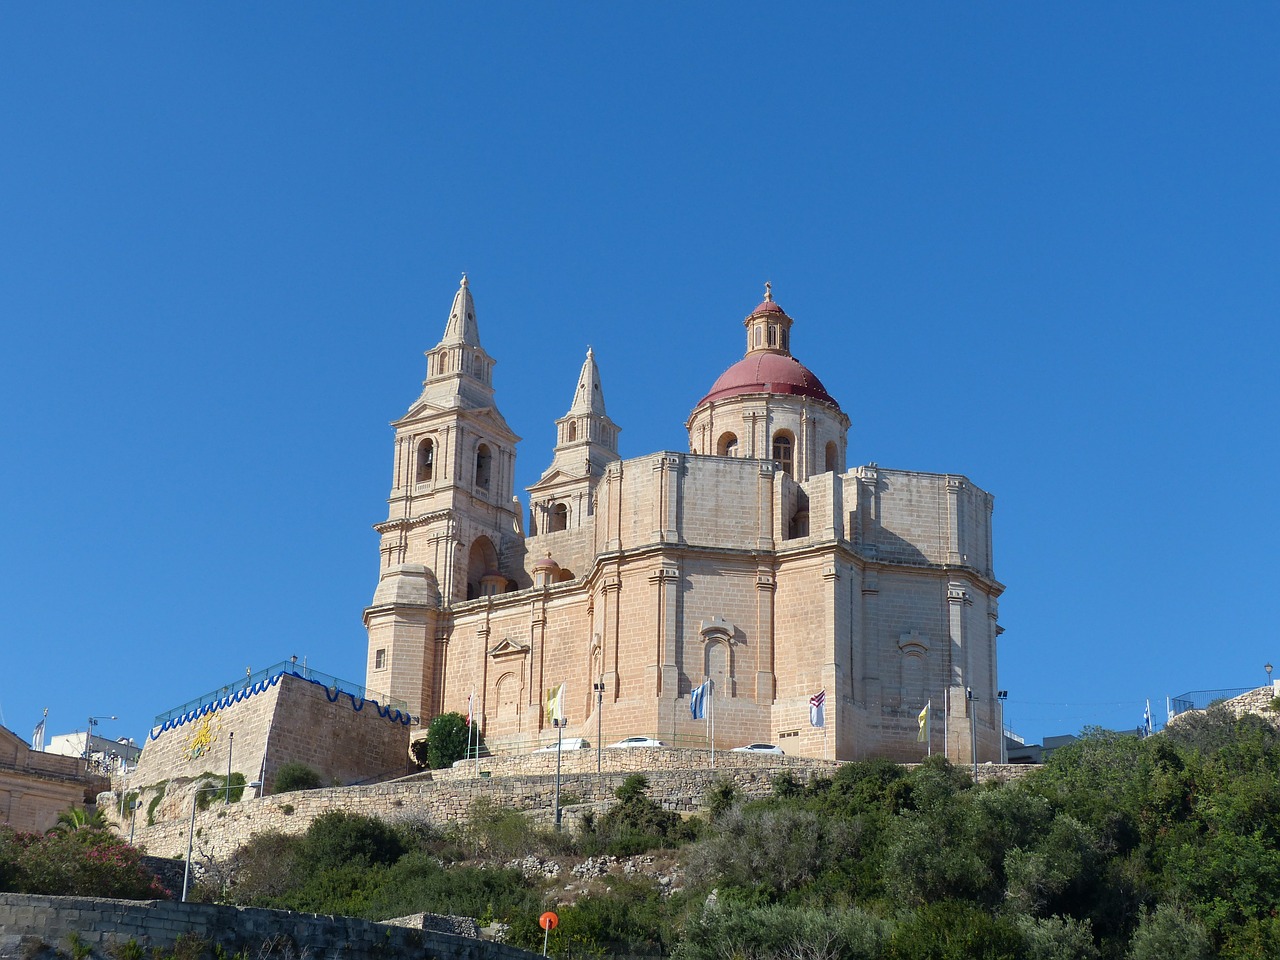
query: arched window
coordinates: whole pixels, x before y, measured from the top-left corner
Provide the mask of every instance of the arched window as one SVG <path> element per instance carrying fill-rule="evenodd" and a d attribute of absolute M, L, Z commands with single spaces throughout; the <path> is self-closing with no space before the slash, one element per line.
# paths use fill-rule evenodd
<path fill-rule="evenodd" d="M 550 521 L 550 532 L 555 532 L 567 530 L 568 525 L 568 509 L 566 504 L 562 503 L 557 503 L 552 509 Z"/>
<path fill-rule="evenodd" d="M 768 344 L 771 348 L 777 345 L 777 327 L 771 324 L 768 326 Z"/>
<path fill-rule="evenodd" d="M 492 457 L 490 449 L 487 445 L 482 443 L 478 447 L 476 456 L 475 483 L 478 488 L 485 490 L 489 489 L 490 481 Z"/>
<path fill-rule="evenodd" d="M 721 456 L 730 457 L 736 456 L 738 441 L 736 435 L 728 431 L 720 437 L 717 443 L 717 455 Z"/>
<path fill-rule="evenodd" d="M 839 469 L 838 454 L 838 445 L 833 441 L 829 441 L 825 447 L 825 472 L 837 472 Z"/>
<path fill-rule="evenodd" d="M 763 332 L 760 326 L 757 326 L 755 332 L 755 346 L 760 347 L 762 343 Z"/>
<path fill-rule="evenodd" d="M 781 469 L 788 474 L 792 474 L 793 466 L 793 439 L 787 431 L 781 431 L 774 435 L 772 450 L 772 458 Z"/>
<path fill-rule="evenodd" d="M 570 443 L 577 440 L 577 433 L 576 422 L 569 422 L 567 433 L 567 438 Z"/>
<path fill-rule="evenodd" d="M 787 341 L 787 333 L 785 329 L 781 328 L 779 330 L 779 344 L 782 350 L 788 350 Z"/>
<path fill-rule="evenodd" d="M 434 442 L 430 439 L 424 439 L 419 445 L 417 449 L 416 482 L 423 482 L 431 480 L 433 475 L 434 455 Z"/>

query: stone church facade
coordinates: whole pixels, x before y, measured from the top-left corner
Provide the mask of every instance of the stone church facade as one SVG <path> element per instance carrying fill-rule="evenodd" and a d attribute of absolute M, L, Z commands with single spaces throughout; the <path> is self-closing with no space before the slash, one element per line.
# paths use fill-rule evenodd
<path fill-rule="evenodd" d="M 528 521 L 513 490 L 516 437 L 498 409 L 492 384 L 493 358 L 482 347 L 472 294 L 464 277 L 440 342 L 428 352 L 425 388 L 395 427 L 389 515 L 380 524 L 380 578 L 364 619 L 369 634 L 367 685 L 405 701 L 423 724 L 439 712 L 475 710 L 491 748 L 518 752 L 553 743 L 556 734 L 542 707 L 546 690 L 565 682 L 566 735 L 605 742 L 643 734 L 677 746 L 706 747 L 709 725 L 690 716 L 690 692 L 706 678 L 714 681 L 715 742 L 722 749 L 762 740 L 793 754 L 841 759 L 920 759 L 928 749 L 962 762 L 999 760 L 1001 739 L 996 694 L 999 584 L 992 569 L 991 496 L 962 476 L 847 465 L 849 418 L 815 375 L 791 355 L 792 320 L 770 294 L 745 319 L 746 351 L 696 405 L 686 424 L 689 448 L 622 460 L 617 453 L 618 427 L 607 415 L 597 359 L 588 351 L 568 411 L 558 422 L 551 464 L 529 491 Z M 825 727 L 810 724 L 810 697 L 825 691 Z M 918 714 L 931 702 L 930 744 L 918 742 Z"/>

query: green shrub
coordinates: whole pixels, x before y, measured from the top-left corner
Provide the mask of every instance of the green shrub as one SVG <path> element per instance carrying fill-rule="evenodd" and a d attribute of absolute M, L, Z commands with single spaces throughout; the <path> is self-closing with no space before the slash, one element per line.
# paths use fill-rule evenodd
<path fill-rule="evenodd" d="M 729 778 L 719 777 L 709 788 L 703 798 L 703 805 L 713 820 L 718 819 L 728 812 L 740 800 L 740 791 Z"/>
<path fill-rule="evenodd" d="M 297 852 L 299 868 L 306 874 L 352 865 L 366 868 L 377 864 L 389 865 L 399 859 L 406 851 L 405 845 L 394 828 L 381 820 L 343 811 L 331 811 L 320 815 L 310 825 Z"/>
<path fill-rule="evenodd" d="M 680 845 L 694 838 L 696 831 L 675 812 L 667 811 L 647 796 L 648 782 L 644 775 L 634 774 L 627 777 L 615 792 L 620 802 L 599 818 L 584 818 L 582 826 L 582 841 L 584 852 L 602 851 L 617 856 L 630 856 L 653 849 Z"/>
<path fill-rule="evenodd" d="M 155 822 L 155 812 L 165 795 L 167 786 L 167 781 L 161 781 L 154 786 L 156 793 L 148 803 L 146 821 L 148 826 L 154 826 Z"/>
<path fill-rule="evenodd" d="M 496 860 L 507 860 L 528 855 L 539 847 L 537 833 L 528 819 L 521 813 L 498 804 L 488 797 L 479 797 L 469 807 L 467 819 L 467 837 L 474 852 Z"/>
<path fill-rule="evenodd" d="M 473 735 L 464 715 L 456 712 L 442 713 L 432 719 L 428 727 L 427 738 L 427 762 L 431 769 L 441 769 L 450 767 L 455 762 L 468 756 L 468 736 Z M 480 744 L 483 745 L 483 738 L 481 734 Z"/>
<path fill-rule="evenodd" d="M 276 772 L 274 781 L 273 792 L 277 794 L 302 790 L 317 789 L 325 785 L 321 774 L 306 764 L 298 761 L 291 761 L 282 765 Z"/>
<path fill-rule="evenodd" d="M 2 889 L 10 892 L 64 896 L 90 896 L 124 899 L 147 899 L 165 898 L 170 895 L 141 864 L 141 851 L 104 831 L 85 829 L 61 832 L 52 831 L 44 835 L 18 833 L 6 827 L 0 827 L 0 878 L 3 882 Z"/>
<path fill-rule="evenodd" d="M 246 777 L 241 773 L 235 772 L 230 775 L 230 790 L 226 790 L 227 778 L 218 778 L 211 774 L 206 775 L 208 779 L 201 783 L 195 801 L 198 809 L 202 811 L 206 810 L 214 803 L 239 802 L 242 797 L 246 784 Z"/>

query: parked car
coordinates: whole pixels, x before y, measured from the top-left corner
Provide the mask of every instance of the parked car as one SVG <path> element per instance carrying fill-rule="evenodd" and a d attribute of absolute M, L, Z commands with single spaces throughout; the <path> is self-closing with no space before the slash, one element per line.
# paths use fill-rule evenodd
<path fill-rule="evenodd" d="M 573 737 L 571 738 L 564 738 L 562 743 L 559 747 L 564 751 L 588 749 L 591 746 L 586 738 Z M 541 747 L 533 751 L 535 753 L 554 753 L 558 750 L 558 744 L 554 742 L 546 746 Z"/>
<path fill-rule="evenodd" d="M 785 755 L 784 751 L 775 745 L 767 743 L 754 743 L 733 748 L 732 752 L 739 752 L 756 753 L 776 755 Z"/>
<path fill-rule="evenodd" d="M 666 747 L 665 743 L 656 739 L 644 736 L 632 736 L 624 739 L 614 744 L 609 745 L 608 749 L 623 748 L 648 747 Z"/>

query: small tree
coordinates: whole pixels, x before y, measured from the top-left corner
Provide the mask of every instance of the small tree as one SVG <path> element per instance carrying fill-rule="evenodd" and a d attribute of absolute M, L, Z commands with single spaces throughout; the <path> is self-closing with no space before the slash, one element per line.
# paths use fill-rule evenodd
<path fill-rule="evenodd" d="M 470 729 L 462 713 L 450 712 L 441 714 L 432 719 L 428 727 L 427 742 L 428 765 L 433 769 L 449 768 L 455 762 L 467 756 Z"/>

